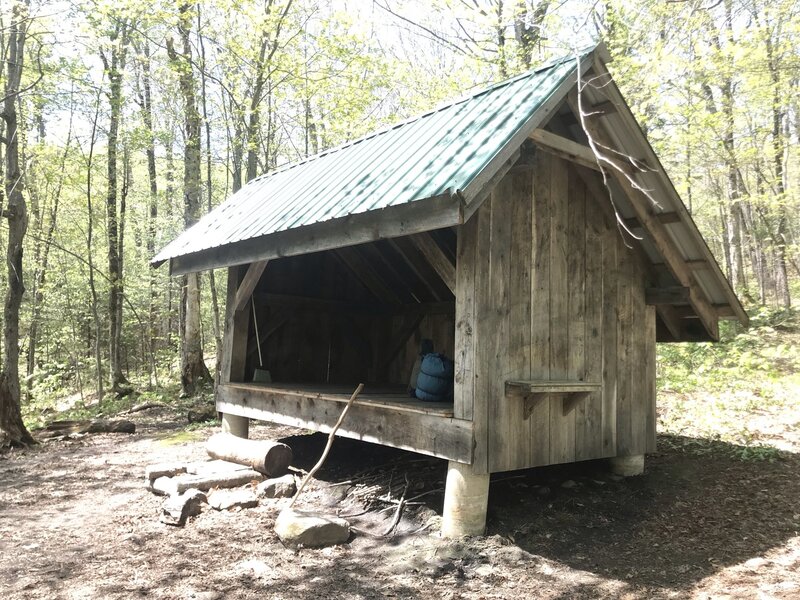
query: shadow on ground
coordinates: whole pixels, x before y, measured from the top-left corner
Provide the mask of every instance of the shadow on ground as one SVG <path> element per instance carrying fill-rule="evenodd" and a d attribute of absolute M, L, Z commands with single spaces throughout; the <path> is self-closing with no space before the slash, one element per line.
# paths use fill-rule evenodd
<path fill-rule="evenodd" d="M 603 460 L 493 475 L 492 480 L 487 535 L 500 536 L 520 549 L 596 575 L 646 587 L 688 589 L 719 570 L 759 556 L 797 536 L 800 489 L 800 455 L 786 452 L 769 453 L 770 460 L 743 460 L 745 448 L 723 442 L 675 436 L 659 436 L 659 452 L 648 456 L 646 474 L 625 480 L 610 475 Z M 434 491 L 424 498 L 429 508 L 441 513 L 444 483 L 446 462 L 367 443 L 338 439 L 318 479 L 329 482 L 353 480 L 381 469 L 392 472 L 393 477 L 425 478 L 424 489 Z M 308 470 L 321 454 L 327 437 L 319 434 L 285 438 L 294 449 L 297 465 Z"/>

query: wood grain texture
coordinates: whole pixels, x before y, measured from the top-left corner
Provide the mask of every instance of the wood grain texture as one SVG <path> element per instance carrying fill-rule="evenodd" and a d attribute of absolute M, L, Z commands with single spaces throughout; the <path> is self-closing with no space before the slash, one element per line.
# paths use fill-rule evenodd
<path fill-rule="evenodd" d="M 454 408 L 456 418 L 472 420 L 473 414 L 475 371 L 475 337 L 477 325 L 475 315 L 476 245 L 478 218 L 470 220 L 459 228 L 457 241 L 456 288 L 456 314 L 454 367 Z"/>
<path fill-rule="evenodd" d="M 251 263 L 248 267 L 243 279 L 237 290 L 234 303 L 234 310 L 238 312 L 242 311 L 248 304 L 252 294 L 256 287 L 269 261 L 265 260 Z"/>
<path fill-rule="evenodd" d="M 645 344 L 645 378 L 644 401 L 646 405 L 645 418 L 646 438 L 645 451 L 649 453 L 656 451 L 657 429 L 657 410 L 656 403 L 657 399 L 656 386 L 656 310 L 652 307 L 646 307 L 645 328 L 644 340 Z"/>
<path fill-rule="evenodd" d="M 549 154 L 537 153 L 534 162 L 534 174 L 531 225 L 532 244 L 531 251 L 531 297 L 532 303 L 531 326 L 531 379 L 551 380 L 550 359 L 550 200 L 551 163 L 554 159 Z M 530 466 L 545 465 L 550 464 L 550 418 L 551 402 L 539 402 L 533 407 L 528 421 L 530 432 L 529 453 L 528 462 Z"/>
<path fill-rule="evenodd" d="M 602 318 L 603 312 L 603 254 L 602 237 L 605 223 L 603 214 L 587 187 L 585 201 L 585 228 L 584 233 L 585 247 L 584 338 L 585 380 L 602 382 L 603 358 Z M 602 385 L 600 388 L 590 393 L 578 411 L 576 430 L 576 460 L 582 460 L 604 456 L 602 423 L 603 405 Z"/>
<path fill-rule="evenodd" d="M 586 356 L 585 352 L 586 320 L 586 226 L 586 193 L 585 186 L 579 178 L 574 177 L 566 164 L 569 180 L 567 211 L 568 216 L 567 229 L 567 242 L 568 254 L 567 258 L 568 312 L 568 373 L 571 378 L 582 380 L 586 378 Z M 579 444 L 585 446 L 587 441 L 583 437 L 585 425 L 585 414 L 588 395 L 582 394 L 562 399 L 562 415 L 574 411 L 574 457 L 585 454 L 577 448 Z"/>
<path fill-rule="evenodd" d="M 568 223 L 570 192 L 570 181 L 568 175 L 567 162 L 554 156 L 551 161 L 550 196 L 549 200 L 550 212 L 550 377 L 554 379 L 570 379 L 569 332 L 569 273 L 568 269 L 569 243 Z M 573 461 L 575 456 L 575 420 L 574 411 L 563 416 L 561 403 L 563 399 L 553 396 L 551 400 L 550 417 L 550 459 L 553 464 Z"/>
<path fill-rule="evenodd" d="M 469 464 L 473 458 L 473 443 L 472 422 L 435 415 L 398 410 L 390 406 L 370 406 L 357 402 L 351 409 L 336 435 L 381 444 Z M 330 432 L 341 412 L 343 404 L 314 394 L 271 392 L 245 386 L 220 385 L 216 407 L 219 411 L 250 418 L 310 429 L 326 433 Z"/>
<path fill-rule="evenodd" d="M 243 269 L 239 267 L 230 267 L 228 271 L 226 302 L 226 314 L 220 371 L 220 382 L 243 381 L 245 374 L 250 318 L 250 311 L 235 311 L 236 296 L 240 283 L 240 274 Z"/>
<path fill-rule="evenodd" d="M 489 405 L 493 400 L 491 396 L 494 359 L 492 355 L 496 339 L 488 324 L 491 318 L 493 300 L 491 294 L 491 200 L 484 202 L 473 217 L 477 222 L 475 245 L 475 310 L 477 326 L 474 335 L 475 353 L 474 376 L 473 416 L 475 439 L 475 448 L 473 468 L 475 473 L 489 472 L 489 422 L 490 414 Z"/>
<path fill-rule="evenodd" d="M 455 267 L 428 232 L 411 236 L 413 242 L 450 291 L 454 293 L 456 282 Z"/>
<path fill-rule="evenodd" d="M 634 374 L 633 365 L 634 358 L 633 335 L 634 325 L 633 321 L 634 315 L 632 299 L 632 286 L 633 271 L 630 256 L 633 253 L 618 241 L 618 270 L 617 303 L 619 307 L 617 349 L 617 409 L 616 413 L 617 455 L 630 455 L 632 430 L 631 425 L 632 396 L 634 392 L 632 387 Z"/>

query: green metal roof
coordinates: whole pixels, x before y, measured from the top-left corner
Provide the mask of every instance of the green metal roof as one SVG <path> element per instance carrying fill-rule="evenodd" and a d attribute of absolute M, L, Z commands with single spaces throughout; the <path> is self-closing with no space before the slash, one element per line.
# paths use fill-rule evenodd
<path fill-rule="evenodd" d="M 254 179 L 160 251 L 153 259 L 154 265 L 180 257 L 213 253 L 219 257 L 223 248 L 265 238 L 277 233 L 434 198 L 450 197 L 459 202 L 470 201 L 477 185 L 497 168 L 497 162 L 515 141 L 517 148 L 541 119 L 535 118 L 537 111 L 575 82 L 577 62 L 575 56 L 555 61 L 416 117 Z M 581 53 L 581 64 L 590 55 L 589 51 Z M 217 267 L 231 262 L 219 259 Z"/>

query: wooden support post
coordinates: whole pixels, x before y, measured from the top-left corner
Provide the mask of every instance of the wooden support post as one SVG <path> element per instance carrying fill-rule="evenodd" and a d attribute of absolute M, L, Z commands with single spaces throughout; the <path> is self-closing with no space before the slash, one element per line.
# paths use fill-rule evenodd
<path fill-rule="evenodd" d="M 223 341 L 220 374 L 220 384 L 244 381 L 250 311 L 235 311 L 238 290 L 240 290 L 240 267 L 230 267 L 228 271 L 225 330 Z M 242 438 L 248 438 L 249 419 L 230 414 L 222 413 L 222 430 Z M 220 385 L 217 385 L 217 403 L 220 399 L 219 395 Z"/>
<path fill-rule="evenodd" d="M 637 454 L 639 455 L 619 456 L 610 458 L 609 463 L 612 473 L 626 477 L 642 475 L 644 471 L 645 454 Z"/>
<path fill-rule="evenodd" d="M 247 439 L 249 434 L 249 420 L 247 417 L 243 417 L 226 413 L 222 413 L 222 431 L 238 437 Z"/>
<path fill-rule="evenodd" d="M 449 538 L 481 535 L 485 533 L 490 478 L 489 474 L 474 474 L 471 465 L 450 461 L 448 464 L 443 513 L 442 536 Z"/>

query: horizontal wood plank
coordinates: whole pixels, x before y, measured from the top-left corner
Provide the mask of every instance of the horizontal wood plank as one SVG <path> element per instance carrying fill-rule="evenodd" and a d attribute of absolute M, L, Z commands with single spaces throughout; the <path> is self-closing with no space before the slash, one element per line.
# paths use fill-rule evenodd
<path fill-rule="evenodd" d="M 506 395 L 516 395 L 534 393 L 551 393 L 594 392 L 601 390 L 601 383 L 597 382 L 587 382 L 574 380 L 542 380 L 526 381 L 510 380 L 505 383 Z"/>
<path fill-rule="evenodd" d="M 462 198 L 448 194 L 363 213 L 356 214 L 229 244 L 170 259 L 170 274 L 174 276 L 209 269 L 245 264 L 257 261 L 339 248 L 377 240 L 404 236 L 461 224 L 464 220 Z"/>
<path fill-rule="evenodd" d="M 359 396 L 336 434 L 341 436 L 394 447 L 440 458 L 471 464 L 473 459 L 473 430 L 471 421 L 399 409 L 393 406 L 381 405 L 367 405 Z M 232 385 L 220 385 L 216 404 L 217 410 L 225 413 L 319 431 L 325 433 L 330 432 L 341 412 L 344 403 L 312 393 L 288 393 L 282 390 L 268 391 L 254 386 Z"/>

